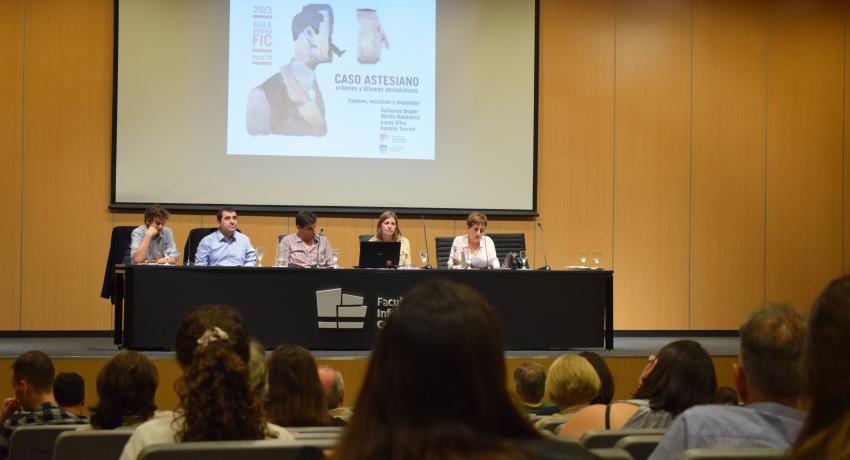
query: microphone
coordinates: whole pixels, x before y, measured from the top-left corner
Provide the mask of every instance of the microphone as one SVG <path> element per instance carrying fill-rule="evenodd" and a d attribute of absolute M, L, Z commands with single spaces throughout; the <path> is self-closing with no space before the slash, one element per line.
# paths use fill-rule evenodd
<path fill-rule="evenodd" d="M 424 216 L 425 215 L 420 215 L 422 221 L 424 238 L 425 238 L 426 252 L 427 253 L 429 254 L 428 259 L 430 259 L 430 253 L 428 243 L 428 239 L 426 226 L 426 222 Z M 425 269 L 432 269 L 432 267 L 429 262 L 422 268 Z"/>
<path fill-rule="evenodd" d="M 544 234 L 542 226 L 538 221 L 537 225 L 540 230 L 542 247 L 544 259 L 544 266 L 541 267 L 536 270 L 540 270 L 547 271 L 551 270 L 551 268 L 548 264 L 546 253 L 545 244 Z"/>
<path fill-rule="evenodd" d="M 317 245 L 316 252 L 317 250 L 316 261 L 314 267 L 314 268 L 318 268 L 320 264 L 319 263 L 319 259 L 321 252 L 321 245 L 323 234 L 323 228 L 321 228 L 319 233 L 316 237 L 317 241 Z"/>

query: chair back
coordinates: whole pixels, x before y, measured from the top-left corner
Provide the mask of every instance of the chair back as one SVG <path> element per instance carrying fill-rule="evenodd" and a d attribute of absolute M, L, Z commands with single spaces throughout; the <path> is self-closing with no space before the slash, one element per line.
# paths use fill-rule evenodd
<path fill-rule="evenodd" d="M 679 460 L 777 460 L 785 458 L 789 451 L 784 448 L 746 448 L 712 449 L 701 449 L 689 449 L 682 452 L 675 458 Z"/>
<path fill-rule="evenodd" d="M 195 228 L 191 230 L 185 244 L 183 253 L 184 255 L 184 265 L 194 264 L 195 257 L 198 246 L 200 242 L 203 238 L 216 231 L 219 227 L 215 227 L 211 228 Z"/>
<path fill-rule="evenodd" d="M 371 234 L 359 234 L 358 237 L 359 242 L 367 242 L 375 235 Z"/>
<path fill-rule="evenodd" d="M 455 237 L 436 237 L 435 240 L 436 245 L 437 267 L 443 269 L 448 268 L 448 259 L 451 252 L 451 247 Z"/>
<path fill-rule="evenodd" d="M 131 240 L 131 233 L 137 227 L 133 226 L 117 226 L 112 229 L 109 252 L 107 257 L 101 293 L 101 298 L 109 298 L 114 303 L 115 264 L 129 263 L 129 252 Z"/>
<path fill-rule="evenodd" d="M 332 444 L 336 444 L 340 438 L 344 427 L 338 426 L 316 426 L 314 427 L 289 427 L 285 428 L 295 439 L 296 441 L 303 442 L 309 442 L 313 441 L 322 442 L 327 442 Z"/>
<path fill-rule="evenodd" d="M 291 443 L 273 440 L 260 440 L 258 441 L 224 441 L 190 442 L 171 444 L 156 444 L 145 447 L 138 456 L 138 460 L 195 460 L 201 458 L 205 460 L 231 460 L 235 459 L 268 460 L 319 460 L 323 458 L 322 448 L 327 446 L 315 445 L 306 445 L 299 443 Z"/>
<path fill-rule="evenodd" d="M 663 435 L 666 431 L 666 428 L 653 428 L 651 429 L 632 429 L 610 430 L 592 430 L 583 434 L 580 439 L 585 448 L 589 449 L 602 448 L 613 448 L 619 439 L 629 436 Z"/>
<path fill-rule="evenodd" d="M 603 460 L 633 460 L 630 454 L 626 451 L 622 449 L 616 448 L 599 448 L 595 449 L 589 449 L 589 451 L 596 459 Z"/>
<path fill-rule="evenodd" d="M 112 430 L 66 431 L 60 434 L 56 440 L 54 449 L 53 460 L 118 460 L 128 439 L 132 434 L 134 430 L 126 429 Z"/>
<path fill-rule="evenodd" d="M 506 255 L 511 252 L 517 252 L 526 250 L 525 239 L 525 233 L 489 233 L 487 234 L 493 241 L 496 249 L 497 257 L 500 262 L 504 260 Z"/>
<path fill-rule="evenodd" d="M 626 436 L 617 441 L 617 443 L 613 447 L 622 449 L 628 452 L 634 460 L 646 460 L 654 451 L 663 437 L 663 435 L 629 435 L 631 436 Z"/>
<path fill-rule="evenodd" d="M 15 428 L 10 439 L 8 460 L 51 460 L 53 455 L 55 441 L 61 432 L 75 430 L 80 425 L 38 425 L 36 426 L 22 426 Z"/>

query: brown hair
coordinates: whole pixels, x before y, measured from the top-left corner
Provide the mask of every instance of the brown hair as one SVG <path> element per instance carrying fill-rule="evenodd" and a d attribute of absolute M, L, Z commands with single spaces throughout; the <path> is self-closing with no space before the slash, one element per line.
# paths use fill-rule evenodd
<path fill-rule="evenodd" d="M 713 402 L 717 385 L 713 363 L 709 355 L 699 343 L 689 340 L 679 340 L 671 343 L 662 348 L 657 355 L 657 362 L 651 373 L 647 376 L 634 395 L 635 399 L 648 399 L 652 410 L 664 410 L 675 416 L 694 405 L 709 404 Z"/>
<path fill-rule="evenodd" d="M 377 335 L 365 380 L 358 398 L 357 408 L 337 450 L 338 459 L 390 459 L 483 458 L 506 452 L 505 440 L 535 439 L 540 436 L 520 413 L 509 395 L 505 383 L 505 365 L 501 330 L 489 306 L 484 299 L 470 288 L 440 280 L 436 280 L 416 287 L 404 295 L 404 299 Z"/>
<path fill-rule="evenodd" d="M 804 347 L 803 368 L 805 383 L 804 390 L 811 403 L 807 418 L 790 456 L 794 460 L 803 459 L 848 458 L 850 452 L 850 368 L 846 363 L 850 348 L 850 277 L 846 275 L 832 281 L 815 301 L 810 314 L 807 339 Z"/>
<path fill-rule="evenodd" d="M 469 214 L 467 218 L 467 227 L 469 228 L 477 224 L 482 224 L 485 228 L 487 225 L 487 216 L 480 212 L 475 211 Z"/>
<path fill-rule="evenodd" d="M 330 425 L 331 421 L 326 404 L 324 390 L 319 379 L 317 366 L 313 357 L 307 349 L 294 345 L 280 345 L 269 357 L 267 363 L 269 374 L 269 390 L 266 402 L 266 409 L 272 422 L 281 426 L 315 426 Z"/>
<path fill-rule="evenodd" d="M 157 204 L 155 204 L 145 209 L 144 214 L 144 221 L 145 225 L 150 225 L 154 220 L 158 219 L 163 223 L 170 218 L 170 213 L 166 209 L 161 207 Z"/>
<path fill-rule="evenodd" d="M 546 371 L 541 365 L 533 362 L 525 362 L 514 370 L 513 379 L 517 394 L 522 401 L 528 403 L 537 403 L 543 399 L 546 379 Z"/>
<path fill-rule="evenodd" d="M 100 429 L 113 429 L 122 425 L 125 417 L 132 417 L 137 424 L 150 419 L 157 409 L 154 399 L 158 383 L 158 372 L 150 359 L 135 351 L 124 351 L 115 355 L 99 372 L 96 381 L 96 387 L 99 400 L 95 406 L 91 407 L 91 423 L 93 427 Z"/>
<path fill-rule="evenodd" d="M 175 440 L 184 442 L 195 441 L 264 439 L 273 435 L 267 430 L 259 395 L 252 389 L 247 362 L 249 358 L 249 335 L 244 323 L 233 308 L 226 306 L 206 306 L 190 312 L 183 319 L 178 328 L 175 346 L 178 361 L 183 369 L 183 375 L 174 385 L 179 398 L 183 423 L 175 435 Z"/>
<path fill-rule="evenodd" d="M 392 211 L 385 211 L 380 215 L 378 220 L 375 233 L 375 238 L 381 241 L 381 227 L 382 223 L 390 218 L 395 219 L 396 223 L 395 233 L 393 235 L 393 240 L 398 241 L 402 235 L 399 224 L 398 218 L 396 214 Z"/>
<path fill-rule="evenodd" d="M 760 391 L 774 399 L 799 396 L 802 390 L 802 382 L 801 363 L 806 331 L 805 318 L 790 305 L 770 305 L 753 313 L 740 329 L 740 357 L 744 372 L 749 382 Z"/>
<path fill-rule="evenodd" d="M 590 351 L 584 351 L 578 354 L 586 359 L 594 368 L 600 379 L 601 384 L 598 395 L 591 401 L 591 404 L 610 404 L 613 399 L 615 389 L 615 385 L 612 373 L 603 358 L 597 353 Z"/>
<path fill-rule="evenodd" d="M 25 353 L 18 357 L 12 364 L 13 377 L 14 381 L 23 380 L 33 387 L 34 390 L 40 393 L 48 393 L 52 391 L 54 382 L 55 370 L 52 362 L 48 355 L 41 351 L 37 350 L 33 350 Z"/>

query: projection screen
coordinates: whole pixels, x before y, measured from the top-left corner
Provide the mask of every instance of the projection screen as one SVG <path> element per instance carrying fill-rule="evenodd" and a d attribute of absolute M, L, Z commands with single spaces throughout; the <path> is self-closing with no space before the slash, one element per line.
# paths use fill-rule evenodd
<path fill-rule="evenodd" d="M 112 208 L 137 208 L 154 202 L 178 209 L 208 209 L 223 205 L 274 212 L 304 208 L 355 213 L 391 209 L 401 212 L 458 213 L 473 209 L 505 214 L 532 215 L 536 210 L 536 125 L 537 5 L 535 0 L 447 0 L 375 1 L 331 0 L 313 4 L 288 0 L 243 1 L 209 0 L 116 0 L 115 96 L 114 105 Z"/>

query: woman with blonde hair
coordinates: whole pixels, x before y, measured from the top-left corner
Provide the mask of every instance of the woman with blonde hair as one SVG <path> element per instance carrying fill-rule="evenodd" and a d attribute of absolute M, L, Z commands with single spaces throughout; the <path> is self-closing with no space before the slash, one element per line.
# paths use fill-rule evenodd
<path fill-rule="evenodd" d="M 409 240 L 402 235 L 398 222 L 398 216 L 392 211 L 385 211 L 380 216 L 377 223 L 375 234 L 369 241 L 386 241 L 388 242 L 397 241 L 401 243 L 399 267 L 411 265 L 411 249 Z"/>
<path fill-rule="evenodd" d="M 558 423 L 562 425 L 569 419 L 571 415 L 588 406 L 599 393 L 601 384 L 600 379 L 593 366 L 583 357 L 576 355 L 561 355 L 550 366 L 546 376 L 545 391 L 546 399 L 557 405 L 559 413 L 544 417 L 535 422 L 535 427 L 554 429 L 559 428 Z"/>

